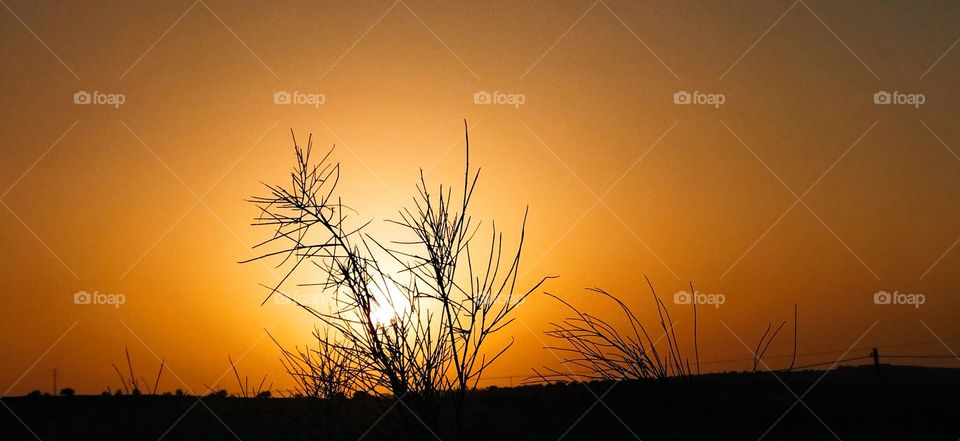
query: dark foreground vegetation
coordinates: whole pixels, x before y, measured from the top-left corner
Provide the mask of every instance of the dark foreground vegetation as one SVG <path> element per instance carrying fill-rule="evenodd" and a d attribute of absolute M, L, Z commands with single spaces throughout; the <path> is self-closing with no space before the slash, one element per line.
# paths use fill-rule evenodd
<path fill-rule="evenodd" d="M 839 368 L 824 375 L 824 371 L 803 371 L 777 374 L 763 373 L 714 374 L 671 380 L 639 380 L 619 382 L 565 383 L 479 390 L 467 404 L 470 416 L 464 423 L 464 438 L 475 440 L 631 440 L 755 440 L 759 438 L 774 440 L 840 439 L 847 440 L 909 439 L 914 440 L 941 439 L 956 440 L 960 435 L 958 398 L 960 394 L 960 370 L 880 365 Z M 403 404 L 386 398 L 358 396 L 336 405 L 328 400 L 293 398 L 243 398 L 172 396 L 134 396 L 15 397 L 2 400 L 22 421 L 5 409 L 0 414 L 0 438 L 5 440 L 150 439 L 260 440 L 455 439 L 455 428 L 444 422 L 436 434 L 414 428 L 417 421 L 404 421 Z M 441 415 L 440 421 L 452 422 L 452 415 Z"/>

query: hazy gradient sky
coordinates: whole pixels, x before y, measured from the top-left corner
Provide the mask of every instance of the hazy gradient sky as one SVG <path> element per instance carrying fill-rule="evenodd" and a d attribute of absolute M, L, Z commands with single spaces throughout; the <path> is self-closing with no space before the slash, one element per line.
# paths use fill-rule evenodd
<path fill-rule="evenodd" d="M 292 306 L 261 302 L 276 273 L 265 265 L 236 263 L 253 255 L 250 246 L 268 234 L 248 226 L 256 210 L 243 199 L 262 192 L 260 183 L 284 180 L 293 162 L 289 129 L 325 148 L 337 144 L 335 159 L 343 163 L 342 196 L 380 231 L 413 192 L 418 166 L 435 182 L 457 182 L 462 162 L 463 118 L 469 122 L 474 163 L 483 167 L 476 213 L 515 234 L 527 203 L 531 208 L 523 280 L 557 274 L 545 288 L 595 312 L 614 312 L 582 290 L 595 285 L 619 294 L 647 320 L 655 315 L 643 275 L 649 276 L 674 313 L 681 340 L 689 341 L 690 307 L 672 304 L 672 295 L 692 281 L 702 293 L 723 293 L 726 304 L 700 310 L 701 360 L 750 358 L 739 337 L 752 346 L 768 323 L 791 319 L 793 304 L 799 305 L 801 353 L 927 341 L 881 352 L 949 354 L 943 343 L 960 348 L 960 329 L 956 325 L 960 224 L 960 126 L 960 48 L 960 5 L 954 2 L 632 2 L 616 0 L 527 2 L 227 2 L 218 0 L 154 2 L 43 2 L 3 0 L 1 9 L 0 126 L 0 297 L 0 389 L 14 395 L 49 386 L 51 369 L 60 370 L 60 383 L 88 394 L 119 385 L 110 363 L 121 363 L 126 344 L 142 377 L 152 378 L 162 357 L 170 370 L 160 389 L 221 385 L 235 391 L 226 355 L 239 359 L 240 373 L 287 385 L 266 329 L 288 344 L 307 342 L 313 321 Z M 542 340 L 546 323 L 564 316 L 559 304 L 539 294 L 526 302 L 510 331 L 517 344 L 490 375 L 528 375 L 531 367 L 557 364 Z M 73 294 L 82 291 L 125 295 L 121 307 L 73 304 Z M 324 94 L 319 107 L 273 104 L 275 91 Z M 76 91 L 124 94 L 120 107 L 73 104 Z M 720 107 L 673 104 L 676 91 L 724 94 Z M 873 304 L 876 291 L 925 294 L 923 306 Z M 877 91 L 925 95 L 922 106 L 873 104 Z M 525 96 L 519 106 L 474 104 L 478 90 Z M 791 352 L 789 331 L 770 348 L 770 355 Z M 746 369 L 749 361 L 705 365 L 709 370 Z M 838 353 L 801 358 L 801 362 L 832 361 Z"/>

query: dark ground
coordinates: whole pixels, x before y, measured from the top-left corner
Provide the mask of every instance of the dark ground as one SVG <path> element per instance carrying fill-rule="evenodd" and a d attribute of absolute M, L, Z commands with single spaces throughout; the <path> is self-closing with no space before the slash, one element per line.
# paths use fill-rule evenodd
<path fill-rule="evenodd" d="M 634 440 L 756 440 L 761 438 L 771 440 L 958 440 L 960 433 L 960 369 L 879 366 L 840 368 L 825 375 L 821 370 L 778 374 L 793 392 L 771 374 L 716 374 L 666 383 L 651 381 L 534 386 L 478 391 L 470 405 L 465 432 L 470 440 Z M 1 400 L 13 413 L 0 408 L 0 440 L 37 439 L 23 425 L 27 425 L 40 440 L 119 439 L 127 440 L 186 439 L 220 440 L 329 439 L 324 406 L 331 404 L 299 399 L 202 398 L 169 396 L 79 397 L 12 397 Z M 403 422 L 405 403 L 364 398 L 346 401 L 335 429 L 335 439 L 437 439 L 413 419 Z M 449 426 L 435 430 L 441 439 L 454 439 Z M 797 403 L 794 394 L 803 397 L 803 403 Z"/>

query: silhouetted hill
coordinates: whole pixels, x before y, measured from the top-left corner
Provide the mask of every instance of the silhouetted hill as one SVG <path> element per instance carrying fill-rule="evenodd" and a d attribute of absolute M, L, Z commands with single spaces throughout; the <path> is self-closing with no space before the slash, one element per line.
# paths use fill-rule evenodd
<path fill-rule="evenodd" d="M 770 374 L 727 373 L 705 375 L 687 380 L 612 382 L 542 385 L 479 390 L 468 407 L 467 431 L 471 440 L 631 440 L 757 440 L 802 440 L 825 439 L 860 440 L 896 439 L 900 440 L 957 439 L 960 435 L 956 421 L 960 414 L 960 369 L 887 366 L 841 368 L 827 373 L 816 371 Z M 0 429 L 5 440 L 36 439 L 23 425 L 27 424 L 41 440 L 114 439 L 203 439 L 208 440 L 329 439 L 323 407 L 330 404 L 302 399 L 203 398 L 166 396 L 78 397 L 15 397 L 2 400 L 24 423 L 5 410 L 0 417 Z M 401 405 L 389 400 L 354 398 L 345 403 L 335 431 L 337 439 L 433 439 L 429 433 L 401 429 Z M 439 433 L 441 439 L 453 439 L 447 433 Z"/>

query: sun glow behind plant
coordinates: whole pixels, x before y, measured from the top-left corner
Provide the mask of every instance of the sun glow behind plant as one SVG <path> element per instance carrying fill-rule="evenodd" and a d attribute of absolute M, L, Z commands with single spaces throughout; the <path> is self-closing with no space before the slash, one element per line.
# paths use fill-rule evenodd
<path fill-rule="evenodd" d="M 399 318 L 406 317 L 411 311 L 411 306 L 409 301 L 397 285 L 393 282 L 388 280 L 382 281 L 371 281 L 367 286 L 368 291 L 372 294 L 374 301 L 371 308 L 371 319 L 374 325 L 380 327 L 387 326 L 394 322 Z"/>

